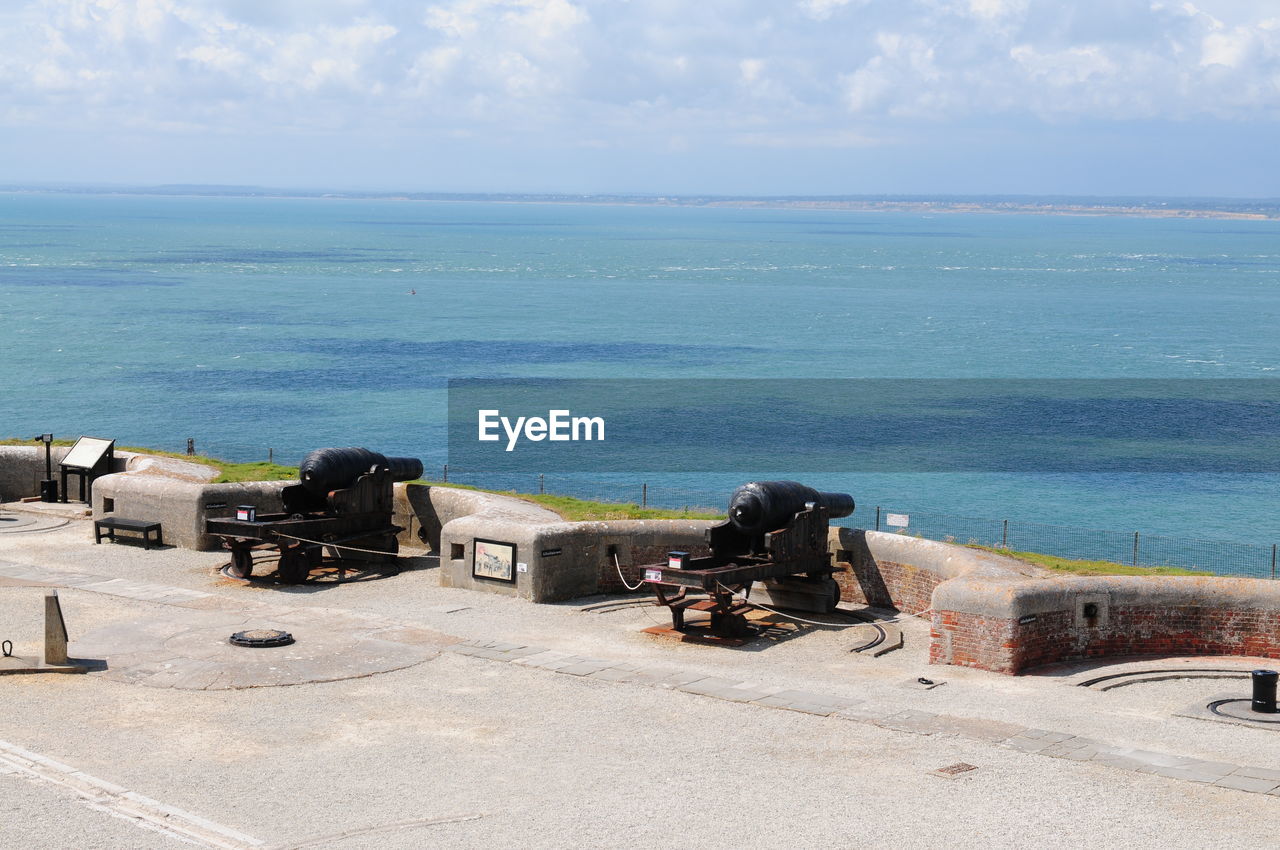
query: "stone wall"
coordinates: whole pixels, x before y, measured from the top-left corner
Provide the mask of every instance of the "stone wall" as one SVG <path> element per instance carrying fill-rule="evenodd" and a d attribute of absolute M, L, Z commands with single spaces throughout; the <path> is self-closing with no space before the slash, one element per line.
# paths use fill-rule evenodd
<path fill-rule="evenodd" d="M 30 446 L 0 446 L 0 501 L 17 501 L 21 499 L 40 495 L 39 482 L 45 478 L 45 454 L 44 445 L 34 443 Z M 58 464 L 71 448 L 66 446 L 53 446 L 52 451 L 52 478 L 60 480 Z M 125 461 L 120 452 L 116 454 L 116 471 L 123 470 Z M 68 486 L 75 491 L 78 487 L 79 476 L 73 476 L 68 479 Z"/>
<path fill-rule="evenodd" d="M 973 586 L 963 578 L 936 591 L 931 660 L 1013 674 L 1047 664 L 1113 657 L 1227 655 L 1280 658 L 1280 586 L 1270 580 L 1171 576 L 1109 576 L 1105 577 L 1052 577 L 1036 581 Z"/>
<path fill-rule="evenodd" d="M 1280 583 L 1259 579 L 1165 576 L 1074 576 L 1048 572 L 993 553 L 894 534 L 832 528 L 831 547 L 851 568 L 837 576 L 845 600 L 917 613 L 931 611 L 930 661 L 1014 674 L 1048 664 L 1111 657 L 1187 655 L 1241 655 L 1280 658 Z"/>
<path fill-rule="evenodd" d="M 705 552 L 705 530 L 712 522 L 633 520 L 588 522 L 566 522 L 549 510 L 513 497 L 454 488 L 412 484 L 397 486 L 397 524 L 407 528 L 402 537 L 425 543 L 440 554 L 441 584 L 525 598 L 535 602 L 550 602 L 622 590 L 614 555 L 629 583 L 636 583 L 641 565 L 664 560 L 668 550 Z M 516 562 L 523 565 L 510 582 L 473 576 L 474 543 L 478 539 L 514 544 Z"/>

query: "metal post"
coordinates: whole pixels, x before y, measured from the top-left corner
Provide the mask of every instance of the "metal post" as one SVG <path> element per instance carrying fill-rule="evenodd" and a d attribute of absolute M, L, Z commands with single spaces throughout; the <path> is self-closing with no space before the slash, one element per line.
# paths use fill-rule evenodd
<path fill-rule="evenodd" d="M 273 448 L 268 448 L 268 462 L 269 464 L 273 463 Z"/>
<path fill-rule="evenodd" d="M 642 483 L 642 507 L 647 507 L 647 482 Z M 1273 574 L 1274 572 L 1274 557 L 1273 559 Z"/>
<path fill-rule="evenodd" d="M 1136 568 L 1138 564 L 1139 556 L 1139 541 L 1140 539 L 1139 532 L 1135 531 L 1134 535 L 1133 552 L 1133 564 Z"/>
<path fill-rule="evenodd" d="M 189 456 L 195 456 L 195 443 L 194 438 L 187 438 L 187 447 L 186 454 Z"/>
<path fill-rule="evenodd" d="M 1001 548 L 1007 549 L 1008 547 L 1007 541 L 1008 537 L 1008 520 L 1004 518 L 1003 522 L 1002 539 Z"/>
<path fill-rule="evenodd" d="M 539 495 L 545 494 L 545 474 L 539 474 Z"/>
<path fill-rule="evenodd" d="M 1277 544 L 1273 544 L 1272 548 L 1271 565 L 1271 577 L 1274 581 L 1276 577 L 1277 559 Z"/>
<path fill-rule="evenodd" d="M 876 505 L 875 531 L 880 531 L 881 510 L 880 506 Z"/>
<path fill-rule="evenodd" d="M 447 463 L 443 467 L 443 474 L 442 481 L 447 484 L 449 479 L 448 477 L 449 473 L 449 468 Z"/>

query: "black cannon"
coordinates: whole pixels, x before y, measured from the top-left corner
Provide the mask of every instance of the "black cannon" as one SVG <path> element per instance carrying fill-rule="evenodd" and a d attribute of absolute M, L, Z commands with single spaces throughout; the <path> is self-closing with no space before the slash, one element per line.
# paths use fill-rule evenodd
<path fill-rule="evenodd" d="M 792 481 L 751 482 L 736 489 L 729 501 L 728 520 L 707 530 L 709 557 L 693 558 L 682 552 L 671 552 L 666 563 L 644 566 L 644 580 L 653 587 L 659 603 L 670 607 L 674 631 L 699 635 L 701 627 L 685 627 L 685 612 L 690 609 L 711 615 L 706 637 L 735 642 L 754 633 L 745 615 L 752 607 L 745 601 L 755 581 L 777 580 L 786 584 L 791 592 L 807 593 L 816 598 L 826 598 L 826 610 L 833 608 L 839 596 L 831 577 L 835 568 L 828 546 L 829 519 L 849 516 L 856 507 L 849 494 L 821 492 Z"/>
<path fill-rule="evenodd" d="M 392 523 L 394 508 L 394 481 L 411 481 L 422 476 L 422 463 L 415 458 L 388 457 L 364 448 L 319 448 L 306 456 L 299 467 L 299 483 L 282 489 L 283 514 L 259 514 L 249 508 L 235 518 L 208 519 L 206 525 L 207 533 L 219 536 L 231 553 L 230 575 L 245 579 L 253 573 L 253 550 L 272 545 L 279 549 L 278 576 L 287 583 L 305 582 L 311 570 L 322 563 L 327 549 L 331 558 L 340 561 L 393 563 L 398 549 L 397 535 L 402 529 Z"/>

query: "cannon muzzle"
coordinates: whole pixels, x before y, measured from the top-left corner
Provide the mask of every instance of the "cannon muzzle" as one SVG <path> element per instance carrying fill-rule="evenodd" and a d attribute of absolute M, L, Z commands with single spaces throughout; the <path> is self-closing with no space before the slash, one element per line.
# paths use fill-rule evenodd
<path fill-rule="evenodd" d="M 830 518 L 847 517 L 854 511 L 855 505 L 852 496 L 842 493 L 822 492 L 793 481 L 749 482 L 736 489 L 730 499 L 728 512 L 729 520 L 739 532 L 753 536 L 776 530 L 788 524 L 809 502 L 827 508 Z"/>
<path fill-rule="evenodd" d="M 323 448 L 312 451 L 303 460 L 299 468 L 300 483 L 312 494 L 322 496 L 334 490 L 348 488 L 362 475 L 379 468 L 387 468 L 393 481 L 410 481 L 421 477 L 423 470 L 422 462 L 416 458 L 400 457 L 388 457 L 364 448 L 346 447 L 342 448 Z"/>

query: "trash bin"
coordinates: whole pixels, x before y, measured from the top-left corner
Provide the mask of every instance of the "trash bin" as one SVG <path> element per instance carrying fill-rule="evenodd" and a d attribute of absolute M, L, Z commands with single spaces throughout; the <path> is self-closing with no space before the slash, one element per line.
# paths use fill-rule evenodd
<path fill-rule="evenodd" d="M 56 479 L 45 479 L 40 482 L 40 498 L 42 502 L 52 503 L 58 501 L 58 483 Z"/>
<path fill-rule="evenodd" d="M 1251 709 L 1255 712 L 1266 713 L 1277 713 L 1277 680 L 1280 675 L 1276 670 L 1261 669 L 1252 671 L 1251 675 L 1253 688 Z"/>

